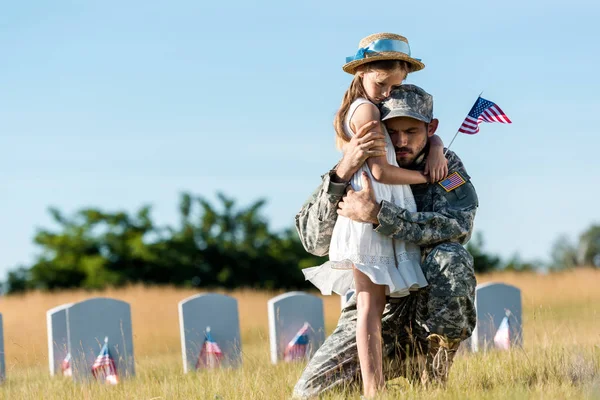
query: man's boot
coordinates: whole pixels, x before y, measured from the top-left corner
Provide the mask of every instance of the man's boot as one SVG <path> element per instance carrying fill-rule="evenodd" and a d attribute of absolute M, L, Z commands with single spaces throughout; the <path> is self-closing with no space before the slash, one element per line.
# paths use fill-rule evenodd
<path fill-rule="evenodd" d="M 450 339 L 445 336 L 431 333 L 428 337 L 429 346 L 426 358 L 426 365 L 421 378 L 422 385 L 440 384 L 444 385 L 446 383 L 453 360 L 461 342 L 461 339 Z"/>

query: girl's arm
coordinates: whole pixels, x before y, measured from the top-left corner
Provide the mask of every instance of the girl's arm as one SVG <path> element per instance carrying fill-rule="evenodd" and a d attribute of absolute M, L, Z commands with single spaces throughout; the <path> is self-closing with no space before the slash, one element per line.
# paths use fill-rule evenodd
<path fill-rule="evenodd" d="M 377 157 L 371 157 L 367 159 L 367 163 L 375 180 L 381 183 L 390 184 L 413 184 L 428 183 L 427 178 L 420 172 L 397 167 L 389 164 L 385 155 Z M 354 131 L 368 122 L 381 119 L 379 111 L 374 104 L 366 103 L 359 106 L 351 117 L 350 125 Z M 376 129 L 381 133 L 381 122 Z"/>
<path fill-rule="evenodd" d="M 444 147 L 443 142 L 439 136 L 434 135 L 429 138 L 430 147 L 426 161 L 426 164 L 424 174 L 430 177 L 430 182 L 434 183 L 443 180 L 447 176 L 448 170 L 447 161 L 444 152 Z"/>

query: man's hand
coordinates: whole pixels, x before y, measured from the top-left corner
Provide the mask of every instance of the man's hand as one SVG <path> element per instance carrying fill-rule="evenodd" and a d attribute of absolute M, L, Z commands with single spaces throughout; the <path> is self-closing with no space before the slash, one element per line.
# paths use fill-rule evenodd
<path fill-rule="evenodd" d="M 381 207 L 377 204 L 374 192 L 369 178 L 365 172 L 363 172 L 362 175 L 363 190 L 356 192 L 350 188 L 339 204 L 337 212 L 338 214 L 346 217 L 358 222 L 370 223 L 379 225 L 379 222 L 377 217 Z"/>
<path fill-rule="evenodd" d="M 348 143 L 345 144 L 343 149 L 344 155 L 336 170 L 337 177 L 342 181 L 349 181 L 353 176 L 369 157 L 380 156 L 386 155 L 385 142 L 385 137 L 379 128 L 379 121 L 371 121 L 359 128 L 357 132 Z"/>

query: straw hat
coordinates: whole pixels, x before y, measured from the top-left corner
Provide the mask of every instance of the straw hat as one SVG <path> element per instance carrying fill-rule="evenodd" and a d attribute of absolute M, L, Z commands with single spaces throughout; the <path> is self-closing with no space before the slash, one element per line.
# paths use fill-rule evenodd
<path fill-rule="evenodd" d="M 381 60 L 402 60 L 408 62 L 411 67 L 411 72 L 419 71 L 425 67 L 421 60 L 411 57 L 410 48 L 407 39 L 403 36 L 391 33 L 378 33 L 367 36 L 359 42 L 359 49 L 355 55 L 346 58 L 346 63 L 343 67 L 344 71 L 354 75 L 358 66 L 371 62 Z"/>

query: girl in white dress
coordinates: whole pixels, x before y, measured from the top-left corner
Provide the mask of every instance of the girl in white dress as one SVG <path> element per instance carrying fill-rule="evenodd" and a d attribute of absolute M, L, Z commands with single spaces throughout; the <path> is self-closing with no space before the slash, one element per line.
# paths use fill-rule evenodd
<path fill-rule="evenodd" d="M 333 231 L 329 252 L 330 261 L 320 266 L 302 270 L 304 274 L 323 294 L 336 293 L 343 296 L 349 289 L 355 289 L 357 297 L 357 343 L 365 397 L 371 397 L 384 387 L 382 368 L 381 319 L 386 302 L 386 296 L 399 297 L 408 295 L 410 291 L 428 285 L 420 266 L 420 250 L 418 246 L 389 238 L 376 232 L 372 224 L 356 222 L 339 215 Z M 392 89 L 402 84 L 408 73 L 420 70 L 425 66 L 418 60 L 411 57 L 407 41 L 404 37 L 393 34 L 375 34 L 361 40 L 356 56 L 348 58 L 343 70 L 354 75 L 353 81 L 345 94 L 334 123 L 336 130 L 338 147 L 349 141 L 358 128 L 371 121 L 381 119 L 377 104 L 388 97 Z M 387 200 L 412 212 L 418 211 L 409 184 L 428 183 L 427 177 L 420 172 L 398 167 L 394 147 L 384 125 L 378 124 L 386 139 L 386 156 L 372 157 L 355 173 L 350 182 L 353 190 L 358 191 L 362 189 L 362 172 L 366 173 L 372 181 L 372 185 L 377 201 Z M 445 162 L 441 140 L 434 135 L 428 160 L 434 160 L 435 165 L 429 164 L 430 169 L 435 169 Z"/>

